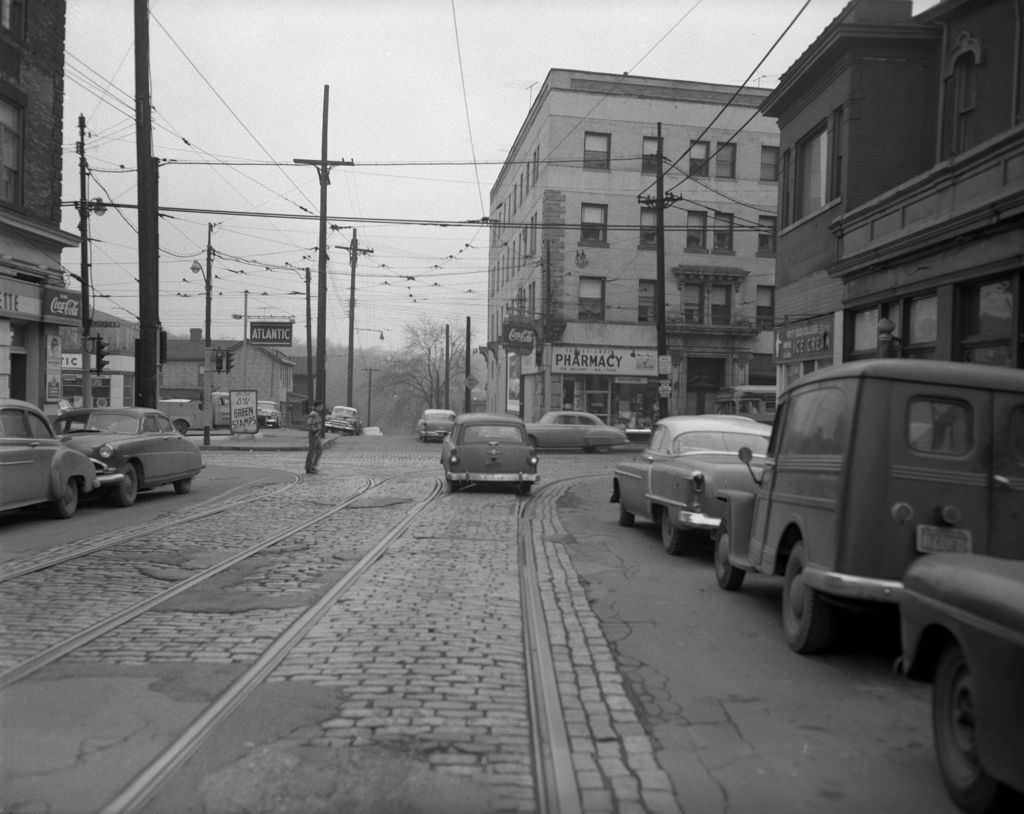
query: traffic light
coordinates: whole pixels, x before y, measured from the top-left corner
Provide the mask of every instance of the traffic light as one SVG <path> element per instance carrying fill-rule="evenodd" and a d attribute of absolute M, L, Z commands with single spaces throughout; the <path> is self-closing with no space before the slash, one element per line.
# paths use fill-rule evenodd
<path fill-rule="evenodd" d="M 224 358 L 222 350 L 216 350 L 214 355 L 215 365 L 216 372 L 220 373 L 223 372 Z"/>
<path fill-rule="evenodd" d="M 168 334 L 166 330 L 159 330 L 159 348 L 158 352 L 159 358 L 159 363 L 162 364 L 166 363 L 167 359 L 167 350 Z"/>
<path fill-rule="evenodd" d="M 230 373 L 232 369 L 233 365 L 233 358 L 234 354 L 232 350 L 226 350 L 225 353 L 225 361 L 224 359 L 225 372 Z"/>
<path fill-rule="evenodd" d="M 95 346 L 95 366 L 94 371 L 97 376 L 101 376 L 108 363 L 107 355 L 108 353 L 108 345 L 105 339 L 101 335 L 94 336 Z"/>

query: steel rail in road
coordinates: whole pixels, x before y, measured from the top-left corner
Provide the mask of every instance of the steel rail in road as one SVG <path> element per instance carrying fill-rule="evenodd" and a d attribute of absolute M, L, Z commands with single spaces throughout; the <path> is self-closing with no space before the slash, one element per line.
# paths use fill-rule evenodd
<path fill-rule="evenodd" d="M 170 587 L 125 607 L 119 611 L 71 635 L 0 674 L 0 689 L 4 689 L 105 634 L 132 621 L 143 614 L 239 563 L 252 557 L 310 527 L 322 522 L 347 508 L 380 482 L 366 479 L 355 493 L 337 505 L 266 537 L 217 563 L 200 571 Z M 189 515 L 188 519 L 176 521 L 173 526 L 198 518 L 194 515 Z M 68 560 L 55 557 L 56 565 Z M 215 513 L 217 509 L 198 516 L 200 517 Z M 70 559 L 83 557 L 84 553 Z"/>
<path fill-rule="evenodd" d="M 442 494 L 442 483 L 438 478 L 427 496 L 413 507 L 343 576 L 277 638 L 252 665 L 166 749 L 103 809 L 103 814 L 128 814 L 141 810 L 162 782 L 191 757 L 217 725 L 242 703 L 281 662 L 303 637 L 330 609 L 383 555 L 392 544 L 408 527 L 419 513 Z"/>
<path fill-rule="evenodd" d="M 262 484 L 274 488 L 240 499 L 234 499 L 234 494 L 243 490 L 250 491 L 261 486 L 261 484 L 247 484 L 233 488 L 222 494 L 194 506 L 187 514 L 120 529 L 99 539 L 79 545 L 69 546 L 33 557 L 15 561 L 0 567 L 0 584 L 33 573 L 80 558 L 133 539 L 142 534 L 151 535 L 199 519 L 238 509 L 252 503 L 266 500 L 270 497 L 276 497 L 291 489 L 302 480 L 297 474 L 292 482 L 282 484 Z"/>

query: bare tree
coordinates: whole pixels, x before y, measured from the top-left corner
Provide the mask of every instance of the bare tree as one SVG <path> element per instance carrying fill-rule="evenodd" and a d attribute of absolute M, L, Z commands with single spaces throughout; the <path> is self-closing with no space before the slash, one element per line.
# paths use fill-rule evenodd
<path fill-rule="evenodd" d="M 462 395 L 464 383 L 465 342 L 463 336 L 451 331 L 446 354 L 445 325 L 423 317 L 420 321 L 404 327 L 404 347 L 390 357 L 379 378 L 380 386 L 398 397 L 410 414 L 417 414 L 426 408 L 440 408 L 454 404 L 452 393 Z M 449 392 L 445 394 L 446 370 Z"/>

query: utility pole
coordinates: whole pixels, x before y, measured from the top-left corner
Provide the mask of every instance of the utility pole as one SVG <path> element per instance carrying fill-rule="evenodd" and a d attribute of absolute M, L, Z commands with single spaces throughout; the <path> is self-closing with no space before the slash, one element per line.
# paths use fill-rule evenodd
<path fill-rule="evenodd" d="M 312 409 L 312 401 L 314 381 L 313 374 L 313 353 L 312 330 L 311 301 L 311 269 L 307 266 L 305 270 L 306 306 L 306 337 L 307 359 L 307 400 L 308 402 L 306 412 Z"/>
<path fill-rule="evenodd" d="M 329 86 L 324 84 L 323 93 L 322 139 L 320 159 L 293 159 L 293 163 L 313 165 L 317 169 L 320 187 L 319 237 L 317 313 L 317 367 L 314 402 L 326 403 L 326 318 L 327 284 L 326 268 L 327 258 L 327 187 L 330 183 L 329 174 L 331 167 L 354 164 L 353 160 L 328 160 L 327 155 L 329 96 Z"/>
<path fill-rule="evenodd" d="M 467 316 L 466 321 L 465 354 L 465 372 L 464 379 L 465 383 L 464 394 L 464 412 L 467 413 L 471 412 L 472 405 L 471 364 L 471 318 Z"/>
<path fill-rule="evenodd" d="M 357 231 L 354 227 L 349 248 L 350 273 L 349 324 L 348 344 L 349 350 L 347 369 L 347 405 L 353 405 L 354 362 L 355 307 L 355 293 L 356 271 L 359 254 L 373 254 L 373 249 L 360 249 L 358 245 Z"/>
<path fill-rule="evenodd" d="M 656 285 L 655 300 L 659 394 L 658 401 L 659 417 L 669 416 L 669 403 L 668 394 L 670 386 L 668 375 L 670 366 L 666 319 L 666 287 L 664 210 L 680 199 L 678 195 L 664 193 L 664 168 L 662 124 L 657 122 L 657 154 L 656 195 L 654 199 L 641 196 L 637 199 L 641 205 L 656 208 Z"/>
<path fill-rule="evenodd" d="M 450 409 L 450 324 L 445 324 L 445 346 L 444 369 L 444 409 Z"/>
<path fill-rule="evenodd" d="M 376 369 L 371 367 L 369 368 L 365 368 L 364 370 L 368 375 L 368 388 L 366 420 L 366 425 L 369 426 L 372 422 L 372 397 L 373 375 Z"/>
<path fill-rule="evenodd" d="M 213 223 L 208 223 L 208 239 L 206 255 L 206 265 L 204 278 L 205 290 L 204 360 L 204 413 L 206 418 L 204 424 L 204 446 L 210 446 L 211 425 L 213 422 L 212 385 L 212 356 L 211 352 L 212 342 L 211 332 L 212 312 L 212 260 L 213 256 L 212 239 Z"/>
<path fill-rule="evenodd" d="M 134 0 L 135 74 L 135 95 L 139 236 L 139 310 L 140 338 L 136 346 L 135 371 L 135 405 L 156 408 L 159 399 L 158 352 L 160 325 L 159 314 L 158 219 L 158 192 L 157 161 L 152 155 L 152 136 L 149 57 L 148 0 Z"/>
<path fill-rule="evenodd" d="M 89 348 L 91 329 L 89 257 L 89 234 L 88 229 L 89 203 L 87 199 L 87 164 L 85 154 L 85 117 L 81 113 L 78 119 L 80 140 L 78 144 L 80 176 L 79 227 L 80 233 L 81 261 L 80 278 L 82 295 L 81 344 L 81 382 L 83 406 L 87 408 L 92 407 L 92 394 L 91 369 Z"/>

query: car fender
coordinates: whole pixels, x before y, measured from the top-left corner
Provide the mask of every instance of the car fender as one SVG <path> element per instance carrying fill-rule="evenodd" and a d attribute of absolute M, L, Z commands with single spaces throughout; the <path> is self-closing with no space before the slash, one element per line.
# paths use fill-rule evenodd
<path fill-rule="evenodd" d="M 755 504 L 755 495 L 751 492 L 736 490 L 724 489 L 717 493 L 717 500 L 726 504 L 723 518 L 729 532 L 730 554 L 746 560 L 748 554 L 751 528 Z"/>
<path fill-rule="evenodd" d="M 62 493 L 64 483 L 68 477 L 79 477 L 81 482 L 81 493 L 91 492 L 97 485 L 95 469 L 88 457 L 78 451 L 68 448 L 63 448 L 57 451 L 50 475 L 50 494 L 52 498 Z"/>

